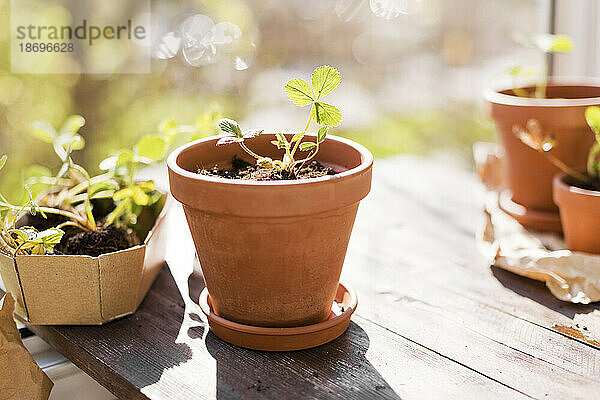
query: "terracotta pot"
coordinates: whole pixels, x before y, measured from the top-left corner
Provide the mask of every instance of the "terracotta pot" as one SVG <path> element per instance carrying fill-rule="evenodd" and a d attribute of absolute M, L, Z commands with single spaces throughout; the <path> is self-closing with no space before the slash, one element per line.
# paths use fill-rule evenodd
<path fill-rule="evenodd" d="M 295 181 L 247 181 L 210 177 L 191 172 L 201 167 L 230 167 L 233 156 L 255 162 L 236 145 L 215 146 L 218 137 L 209 137 L 184 146 L 176 150 L 169 156 L 168 163 L 171 190 L 175 198 L 182 203 L 197 252 L 214 311 L 219 316 L 242 324 L 270 327 L 286 327 L 313 324 L 326 320 L 331 312 L 348 243 L 359 203 L 370 190 L 373 157 L 367 149 L 349 140 L 329 135 L 322 145 L 317 158 L 323 164 L 340 172 L 336 175 Z M 280 159 L 283 154 L 270 143 L 276 135 L 265 134 L 246 142 L 258 154 Z"/>
<path fill-rule="evenodd" d="M 563 227 L 564 235 L 567 246 L 569 250 L 591 253 L 600 253 L 600 192 L 596 191 L 583 189 L 572 185 L 569 177 L 562 173 L 556 175 L 553 182 L 553 193 L 554 199 L 560 210 L 560 215 Z"/>
<path fill-rule="evenodd" d="M 539 215 L 546 213 L 546 219 L 550 219 L 558 211 L 552 199 L 552 177 L 560 171 L 555 167 L 542 155 L 522 143 L 512 132 L 513 125 L 518 124 L 525 126 L 528 119 L 538 119 L 545 133 L 553 134 L 559 145 L 552 151 L 555 156 L 567 164 L 575 168 L 585 168 L 588 152 L 594 139 L 584 118 L 585 108 L 591 105 L 600 105 L 600 85 L 598 81 L 586 80 L 577 82 L 557 81 L 549 84 L 547 90 L 548 98 L 542 99 L 518 97 L 512 94 L 511 89 L 497 90 L 488 89 L 485 93 L 485 113 L 493 118 L 502 144 L 505 148 L 508 183 L 508 187 L 512 193 L 512 201 Z M 545 230 L 553 230 L 550 223 L 542 224 L 533 228 Z M 528 226 L 535 225 L 535 217 L 533 221 L 527 220 L 521 222 Z M 525 89 L 533 91 L 533 86 Z M 555 229 L 558 222 L 558 214 L 556 219 Z"/>

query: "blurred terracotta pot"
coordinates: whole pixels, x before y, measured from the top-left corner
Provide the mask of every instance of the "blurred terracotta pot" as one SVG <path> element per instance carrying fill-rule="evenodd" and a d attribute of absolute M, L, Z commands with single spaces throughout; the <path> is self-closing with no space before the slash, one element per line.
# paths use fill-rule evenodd
<path fill-rule="evenodd" d="M 567 246 L 569 250 L 591 253 L 600 253 L 600 192 L 596 191 L 583 189 L 572 185 L 569 177 L 562 173 L 556 175 L 553 182 L 553 192 L 554 200 L 560 210 L 560 215 L 563 227 L 564 235 Z"/>
<path fill-rule="evenodd" d="M 585 108 L 591 105 L 600 105 L 600 82 L 591 80 L 581 81 L 554 81 L 549 84 L 547 90 L 547 98 L 543 99 L 518 97 L 513 94 L 511 89 L 497 90 L 488 89 L 485 93 L 485 113 L 494 119 L 499 138 L 505 150 L 508 182 L 508 188 L 511 193 L 503 208 L 527 226 L 542 230 L 560 231 L 560 222 L 557 209 L 552 199 L 552 177 L 560 171 L 555 167 L 542 155 L 522 143 L 512 132 L 513 125 L 518 124 L 524 127 L 528 119 L 535 119 L 539 121 L 545 134 L 553 134 L 558 144 L 552 151 L 555 156 L 570 166 L 576 168 L 584 168 L 589 150 L 594 139 L 584 118 Z M 533 91 L 534 87 L 525 87 L 526 90 Z"/>
<path fill-rule="evenodd" d="M 340 275 L 359 202 L 370 190 L 373 157 L 367 149 L 349 140 L 330 135 L 322 145 L 317 158 L 322 164 L 334 168 L 338 174 L 319 178 L 290 181 L 259 181 L 233 180 L 200 175 L 194 172 L 199 168 L 217 166 L 228 169 L 234 156 L 253 162 L 236 144 L 216 148 L 217 137 L 209 137 L 184 146 L 174 151 L 168 159 L 170 186 L 174 197 L 182 203 L 198 255 L 213 309 L 218 316 L 243 324 L 268 327 L 285 327 L 306 325 L 321 322 L 329 317 L 338 286 Z M 265 134 L 247 141 L 248 146 L 261 155 L 280 159 L 283 154 L 270 143 L 276 135 Z"/>

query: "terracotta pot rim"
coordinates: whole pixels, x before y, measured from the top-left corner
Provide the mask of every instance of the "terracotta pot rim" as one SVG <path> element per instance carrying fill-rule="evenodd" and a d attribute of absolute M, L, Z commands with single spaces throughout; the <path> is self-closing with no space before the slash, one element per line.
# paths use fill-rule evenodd
<path fill-rule="evenodd" d="M 484 99 L 490 103 L 501 105 L 528 107 L 562 107 L 585 106 L 597 105 L 600 101 L 600 96 L 594 97 L 577 98 L 557 99 L 520 97 L 515 95 L 505 94 L 500 92 L 513 89 L 513 85 L 491 85 L 484 89 Z M 593 87 L 600 88 L 600 79 L 588 77 L 582 78 L 554 78 L 548 82 L 547 87 Z M 535 82 L 530 82 L 520 87 L 526 87 L 535 86 Z"/>
<path fill-rule="evenodd" d="M 566 182 L 567 174 L 561 172 L 554 177 L 553 182 L 554 186 L 561 192 L 565 193 L 569 193 L 575 196 L 585 197 L 589 198 L 592 197 L 596 197 L 600 198 L 600 191 L 596 191 L 582 188 L 572 185 Z"/>
<path fill-rule="evenodd" d="M 167 160 L 167 165 L 170 170 L 176 174 L 199 182 L 214 183 L 220 183 L 230 185 L 252 187 L 280 187 L 304 185 L 318 184 L 324 182 L 335 181 L 359 174 L 372 166 L 373 162 L 373 155 L 367 148 L 351 140 L 333 135 L 327 135 L 326 141 L 334 141 L 342 143 L 354 149 L 360 153 L 361 159 L 361 163 L 356 167 L 332 175 L 316 178 L 311 178 L 295 180 L 267 181 L 260 181 L 222 178 L 209 176 L 196 173 L 187 170 L 179 166 L 178 159 L 180 154 L 189 149 L 211 141 L 215 141 L 223 136 L 216 135 L 194 141 L 175 149 L 169 156 Z M 265 133 L 264 135 L 274 135 L 274 133 Z M 313 134 L 308 134 L 308 136 L 316 136 Z"/>

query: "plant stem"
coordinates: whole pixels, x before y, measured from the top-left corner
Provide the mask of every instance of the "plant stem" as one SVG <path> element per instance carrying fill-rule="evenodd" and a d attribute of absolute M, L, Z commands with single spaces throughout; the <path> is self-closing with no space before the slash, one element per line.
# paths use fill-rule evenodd
<path fill-rule="evenodd" d="M 239 143 L 243 150 L 247 152 L 248 154 L 257 159 L 257 160 L 262 158 L 261 156 L 255 153 L 251 150 L 242 142 Z"/>
<path fill-rule="evenodd" d="M 18 253 L 21 249 L 21 247 L 28 243 L 30 243 L 29 241 L 25 241 L 14 250 L 14 255 L 17 255 Z"/>
<path fill-rule="evenodd" d="M 41 176 L 38 177 L 33 177 L 27 180 L 27 183 L 31 185 L 34 184 L 38 183 L 42 183 L 47 185 L 64 186 L 69 186 L 71 182 L 67 179 L 58 178 L 58 182 L 55 177 Z"/>
<path fill-rule="evenodd" d="M 117 218 L 128 206 L 131 200 L 128 198 L 122 201 L 119 204 L 106 218 L 104 224 L 104 226 L 108 226 L 114 223 L 114 222 Z"/>
<path fill-rule="evenodd" d="M 308 161 L 312 160 L 315 157 L 319 150 L 319 144 L 317 144 L 317 145 L 313 152 L 307 157 L 303 159 L 296 161 L 293 162 L 291 166 L 291 168 L 294 168 L 296 164 L 302 163 L 301 166 Z"/>
<path fill-rule="evenodd" d="M 76 222 L 71 221 L 67 221 L 62 223 L 55 227 L 58 229 L 61 229 L 66 226 L 72 226 L 81 229 L 85 231 L 90 231 L 90 229 Z"/>
<path fill-rule="evenodd" d="M 593 182 L 591 178 L 570 167 L 556 157 L 548 153 L 543 154 L 558 168 L 566 174 L 577 180 L 581 183 L 592 184 Z"/>
<path fill-rule="evenodd" d="M 93 230 L 96 228 L 96 223 L 92 212 L 92 208 L 90 199 L 90 195 L 89 191 L 91 186 L 91 178 L 87 171 L 82 167 L 74 163 L 71 163 L 71 167 L 80 173 L 84 178 L 87 182 L 87 189 L 85 199 L 84 201 L 85 205 L 85 210 L 87 219 Z"/>
<path fill-rule="evenodd" d="M 308 130 L 312 119 L 312 112 L 311 112 L 309 112 L 309 117 L 306 125 L 303 131 L 303 133 L 294 146 L 294 147 L 290 155 L 290 156 L 292 160 L 293 161 L 293 158 L 304 136 Z M 312 111 L 312 108 L 311 107 L 311 111 Z M 311 106 L 314 107 L 314 103 L 313 106 Z M 293 166 L 293 162 L 292 163 Z"/>
<path fill-rule="evenodd" d="M 109 172 L 93 177 L 89 180 L 82 182 L 68 190 L 70 197 L 72 197 L 78 194 L 87 189 L 91 185 L 110 179 L 114 176 L 112 172 Z"/>
<path fill-rule="evenodd" d="M 545 54 L 544 68 L 542 76 L 542 82 L 537 87 L 536 85 L 535 96 L 537 98 L 546 98 L 546 91 L 548 79 L 548 56 L 549 55 Z"/>
<path fill-rule="evenodd" d="M 83 227 L 87 227 L 87 221 L 81 217 L 75 214 L 65 210 L 58 209 L 47 207 L 39 207 L 39 211 L 49 214 L 61 215 L 74 221 L 78 223 Z M 31 211 L 31 206 L 26 206 L 28 207 L 23 207 L 22 211 Z M 14 210 L 19 209 L 19 207 L 9 205 L 10 208 Z"/>

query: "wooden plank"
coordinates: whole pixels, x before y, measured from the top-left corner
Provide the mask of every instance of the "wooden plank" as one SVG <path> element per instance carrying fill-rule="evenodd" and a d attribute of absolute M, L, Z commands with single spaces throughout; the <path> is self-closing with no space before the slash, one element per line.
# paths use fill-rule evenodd
<path fill-rule="evenodd" d="M 177 293 L 188 293 L 196 300 L 203 282 L 183 264 L 190 262 L 190 248 L 186 252 L 184 241 L 176 240 L 177 244 L 170 247 L 174 278 L 165 278 L 165 270 L 136 315 L 103 327 L 57 327 L 53 329 L 63 341 L 45 336 L 66 355 L 75 347 L 75 352 L 90 356 L 82 360 L 74 358 L 87 371 L 116 394 L 125 398 L 134 397 L 136 388 L 149 398 L 177 398 L 183 396 L 235 398 L 236 394 L 251 395 L 259 393 L 263 398 L 281 398 L 284 393 L 277 389 L 266 391 L 266 387 L 284 388 L 293 387 L 298 396 L 304 398 L 351 398 L 377 397 L 381 398 L 416 397 L 423 393 L 447 394 L 451 397 L 460 397 L 465 393 L 475 396 L 489 393 L 494 397 L 523 397 L 520 394 L 476 372 L 366 321 L 354 324 L 348 334 L 334 343 L 304 352 L 281 354 L 260 353 L 237 348 L 221 342 L 211 334 L 206 335 L 206 327 L 194 302 L 188 296 L 182 297 Z M 91 364 L 94 359 L 101 361 L 119 375 L 93 372 L 100 370 Z M 368 342 L 377 343 L 377 347 L 371 344 L 366 358 Z M 430 382 L 441 382 L 432 388 Z M 68 347 L 61 347 L 68 340 Z M 371 364 L 371 358 L 378 361 Z M 36 330 L 44 327 L 31 327 Z"/>
<path fill-rule="evenodd" d="M 424 225 L 433 227 L 432 231 L 420 236 L 426 244 L 419 246 L 449 257 L 433 265 L 437 272 L 422 275 L 428 280 L 460 292 L 463 296 L 475 298 L 484 303 L 515 316 L 564 334 L 564 326 L 576 328 L 581 333 L 600 340 L 600 304 L 584 305 L 567 303 L 554 298 L 542 283 L 518 276 L 495 267 L 489 268 L 487 260 L 483 259 L 473 239 L 479 229 L 480 211 L 483 198 L 482 188 L 472 174 L 450 170 L 441 177 L 435 165 L 421 160 L 401 159 L 394 161 L 395 167 L 408 175 L 420 176 L 420 179 L 406 180 L 392 168 L 383 168 L 380 178 L 383 193 L 397 201 L 407 197 L 404 193 L 409 192 L 411 197 L 420 199 L 419 208 L 409 201 L 406 223 L 410 225 L 408 231 L 414 231 Z M 469 269 L 474 279 L 463 279 L 462 272 Z M 415 267 L 422 269 L 422 259 L 415 257 Z M 434 190 L 445 193 L 440 201 L 439 196 L 432 194 Z M 461 238 L 462 242 L 456 246 L 455 238 Z M 393 194 L 403 192 L 402 198 Z M 383 224 L 396 223 L 383 220 Z M 581 340 L 589 345 L 594 342 Z M 423 211 L 435 209 L 435 213 Z M 494 279 L 488 279 L 491 271 Z M 415 167 L 420 170 L 416 175 Z"/>
<path fill-rule="evenodd" d="M 350 398 L 508 398 L 532 396 L 541 398 L 590 397 L 599 390 L 598 350 L 584 342 L 568 339 L 564 334 L 550 329 L 559 317 L 570 320 L 583 310 L 595 310 L 595 306 L 580 307 L 565 303 L 560 311 L 549 302 L 537 302 L 530 293 L 545 289 L 513 275 L 500 277 L 479 254 L 474 237 L 480 213 L 476 182 L 471 173 L 445 167 L 417 158 L 405 157 L 376 161 L 372 195 L 360 207 L 342 278 L 359 290 L 359 307 L 348 333 L 330 344 L 300 352 L 274 354 L 245 350 L 222 342 L 209 332 L 196 302 L 204 283 L 192 264 L 193 251 L 182 214 L 173 214 L 168 257 L 171 273 L 164 269 L 137 314 L 101 327 L 31 327 L 92 376 L 121 398 Z M 516 281 L 521 289 L 510 287 Z"/>
<path fill-rule="evenodd" d="M 360 318 L 353 322 L 347 334 L 329 344 L 301 352 L 279 353 L 258 352 L 239 348 L 223 342 L 207 331 L 205 323 L 197 314 L 191 314 L 190 320 L 186 319 L 184 301 L 172 293 L 178 293 L 173 279 L 165 267 L 137 314 L 101 327 L 53 327 L 31 326 L 33 330 L 120 398 L 142 398 L 163 399 L 186 398 L 234 398 L 251 397 L 275 399 L 287 398 L 346 399 L 420 397 L 424 392 L 436 397 L 460 398 L 485 395 L 495 398 L 518 398 L 524 396 L 480 374 Z M 432 387 L 431 382 L 439 383 Z"/>
<path fill-rule="evenodd" d="M 380 179 L 383 193 L 388 197 L 396 199 L 396 208 L 405 211 L 404 216 L 409 216 L 403 222 L 411 226 L 410 231 L 421 228 L 422 224 L 431 227 L 429 232 L 420 235 L 427 244 L 420 248 L 428 248 L 447 256 L 434 265 L 436 272 L 422 275 L 426 279 L 460 291 L 464 296 L 477 298 L 482 302 L 515 316 L 564 334 L 562 327 L 572 327 L 592 338 L 600 339 L 600 304 L 585 305 L 563 302 L 552 296 L 543 283 L 521 277 L 496 267 L 489 268 L 472 239 L 478 231 L 484 192 L 474 175 L 449 169 L 441 177 L 434 163 L 397 158 L 393 163 L 395 167 L 382 168 Z M 419 198 L 422 207 L 415 207 L 414 202 L 398 204 L 407 193 L 414 198 Z M 465 280 L 460 272 L 467 268 L 474 278 Z M 471 238 L 456 246 L 455 240 L 464 236 Z M 415 256 L 416 267 L 423 268 L 422 260 Z M 413 180 L 404 179 L 404 174 L 421 177 Z M 441 200 L 433 191 L 445 192 Z M 399 221 L 382 220 L 383 224 L 393 224 Z M 494 279 L 487 279 L 491 271 Z M 423 209 L 436 211 L 423 213 Z M 590 345 L 591 341 L 580 340 Z M 399 199 L 398 192 L 403 193 Z"/>
<path fill-rule="evenodd" d="M 417 165 L 407 162 L 393 165 L 394 169 L 384 169 L 391 179 L 380 178 L 379 183 L 387 182 L 387 189 L 372 193 L 380 207 L 374 208 L 365 207 L 360 211 L 344 274 L 361 294 L 361 306 L 357 313 L 375 321 L 385 321 L 386 327 L 522 391 L 534 396 L 544 396 L 548 388 L 554 396 L 569 395 L 572 382 L 580 380 L 587 389 L 582 389 L 582 395 L 593 389 L 598 390 L 599 353 L 594 349 L 490 306 L 446 289 L 443 281 L 438 285 L 432 284 L 429 277 L 453 275 L 457 280 L 468 281 L 469 286 L 488 285 L 494 278 L 489 272 L 489 266 L 472 261 L 482 258 L 477 253 L 474 238 L 475 230 L 455 215 L 471 216 L 478 210 L 471 203 L 473 188 L 469 188 L 467 179 L 450 179 L 447 173 L 443 176 L 436 176 L 429 165 Z M 393 202 L 398 213 L 385 213 L 392 205 L 382 206 L 380 199 Z M 448 190 L 440 205 L 432 190 Z M 469 353 L 464 355 L 458 352 L 462 341 L 468 344 Z M 482 362 L 479 356 L 489 352 L 489 359 Z M 497 299 L 488 295 L 481 295 L 492 303 Z M 505 363 L 505 358 L 524 362 Z M 476 218 L 463 218 L 472 224 Z M 566 307 L 576 309 L 577 304 Z M 378 249 L 395 249 L 387 252 Z M 560 378 L 570 374 L 566 380 Z M 424 230 L 424 234 L 414 234 Z"/>

